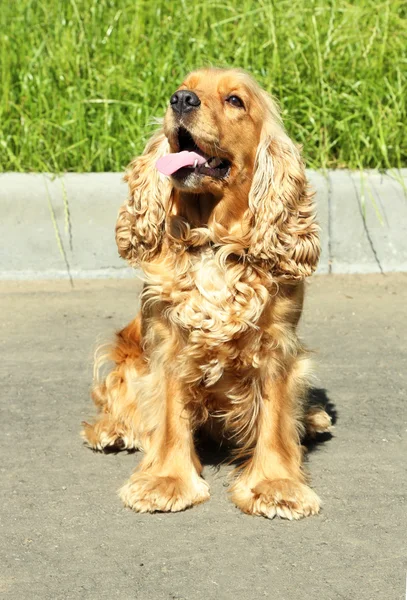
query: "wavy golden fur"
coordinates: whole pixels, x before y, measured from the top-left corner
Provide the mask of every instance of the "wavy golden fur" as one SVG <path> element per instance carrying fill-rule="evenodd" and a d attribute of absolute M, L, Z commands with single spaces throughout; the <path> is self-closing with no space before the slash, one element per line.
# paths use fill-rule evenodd
<path fill-rule="evenodd" d="M 173 96 L 161 129 L 151 138 L 143 154 L 132 162 L 128 173 L 129 197 L 120 210 L 116 227 L 116 238 L 120 256 L 144 271 L 145 281 L 140 314 L 118 336 L 108 355 L 115 365 L 104 381 L 95 380 L 93 398 L 101 412 L 95 424 L 85 424 L 84 437 L 92 448 L 101 449 L 114 445 L 146 451 L 140 466 L 119 492 L 125 504 L 136 511 L 177 511 L 209 499 L 209 492 L 193 442 L 198 427 L 234 445 L 243 462 L 230 489 L 232 501 L 246 513 L 291 519 L 318 513 L 320 501 L 308 486 L 302 465 L 301 439 L 305 430 L 328 430 L 331 418 L 322 410 L 305 411 L 304 404 L 309 374 L 309 358 L 295 332 L 302 309 L 305 279 L 316 269 L 320 251 L 314 207 L 299 150 L 286 134 L 274 101 L 248 74 L 237 70 L 205 69 L 191 73 Z M 155 167 L 159 158 L 183 150 L 186 143 L 216 167 L 187 167 L 165 177 Z"/>

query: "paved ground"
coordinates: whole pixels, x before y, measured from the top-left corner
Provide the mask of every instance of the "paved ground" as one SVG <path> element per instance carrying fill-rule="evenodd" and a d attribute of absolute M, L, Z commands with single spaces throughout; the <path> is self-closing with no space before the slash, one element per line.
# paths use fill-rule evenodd
<path fill-rule="evenodd" d="M 96 454 L 85 448 L 79 437 L 80 421 L 94 412 L 88 397 L 92 348 L 97 337 L 125 324 L 134 314 L 137 300 L 134 281 L 82 282 L 72 291 L 66 282 L 2 284 L 0 293 L 2 402 L 1 470 L 0 595 L 8 600 L 32 599 L 243 600 L 266 598 L 277 600 L 401 600 L 405 595 L 406 539 L 406 421 L 405 392 L 407 380 L 407 275 L 319 276 L 311 281 L 302 330 L 309 344 L 317 350 L 318 378 L 316 386 L 326 392 L 338 415 L 334 438 L 317 446 L 308 459 L 315 488 L 325 503 L 321 515 L 295 523 L 244 516 L 226 499 L 226 467 L 207 466 L 204 471 L 213 491 L 210 502 L 180 514 L 137 515 L 123 508 L 115 492 L 139 461 L 139 454 Z"/>

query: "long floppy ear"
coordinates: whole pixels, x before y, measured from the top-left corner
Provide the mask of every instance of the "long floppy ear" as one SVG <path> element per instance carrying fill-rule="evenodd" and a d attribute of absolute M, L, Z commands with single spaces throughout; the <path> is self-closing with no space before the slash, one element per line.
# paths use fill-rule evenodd
<path fill-rule="evenodd" d="M 133 265 L 145 261 L 150 261 L 159 253 L 163 236 L 166 212 L 168 206 L 172 188 L 168 178 L 162 176 L 155 167 L 156 161 L 162 156 L 169 153 L 170 149 L 168 141 L 163 132 L 159 130 L 148 142 L 142 156 L 138 157 L 131 162 L 130 169 L 125 178 L 129 185 L 129 199 L 121 206 L 116 225 L 116 241 L 120 255 Z"/>
<path fill-rule="evenodd" d="M 304 167 L 299 150 L 279 125 L 275 123 L 272 131 L 265 132 L 257 150 L 253 180 L 249 196 L 249 208 L 252 218 L 252 233 L 249 254 L 259 259 L 267 260 L 270 265 L 270 270 L 275 277 L 286 280 L 300 280 L 310 275 L 316 268 L 320 254 L 319 229 L 315 219 L 315 212 L 312 193 L 308 187 Z"/>

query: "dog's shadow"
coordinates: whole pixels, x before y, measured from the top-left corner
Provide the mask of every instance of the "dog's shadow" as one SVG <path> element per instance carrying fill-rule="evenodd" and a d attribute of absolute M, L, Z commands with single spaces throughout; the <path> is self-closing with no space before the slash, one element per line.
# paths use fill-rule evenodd
<path fill-rule="evenodd" d="M 242 461 L 236 458 L 232 447 L 227 443 L 219 443 L 203 432 L 198 432 L 196 439 L 197 448 L 200 459 L 204 465 L 213 467 L 217 470 L 225 464 L 237 467 Z M 338 419 L 338 414 L 335 405 L 329 398 L 325 389 L 321 388 L 310 388 L 306 402 L 306 406 L 309 408 L 319 407 L 326 411 L 331 418 L 332 425 L 335 425 Z M 305 436 L 301 443 L 306 447 L 308 453 L 315 451 L 323 444 L 330 440 L 333 436 L 331 432 L 326 432 L 322 433 L 318 433 L 312 436 Z"/>

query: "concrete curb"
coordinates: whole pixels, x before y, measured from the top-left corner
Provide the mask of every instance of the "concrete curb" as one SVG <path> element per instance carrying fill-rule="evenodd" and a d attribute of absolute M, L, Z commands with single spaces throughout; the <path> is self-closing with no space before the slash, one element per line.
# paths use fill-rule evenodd
<path fill-rule="evenodd" d="M 121 173 L 66 174 L 60 177 L 44 174 L 0 173 L 0 204 L 2 217 L 0 225 L 0 280 L 79 278 L 127 278 L 135 275 L 118 256 L 114 238 L 114 226 L 118 209 L 128 193 Z M 309 179 L 316 190 L 319 219 L 322 230 L 322 254 L 318 273 L 369 273 L 407 271 L 407 168 L 380 173 L 376 171 L 355 172 L 345 171 L 332 171 L 325 174 L 308 170 Z"/>

